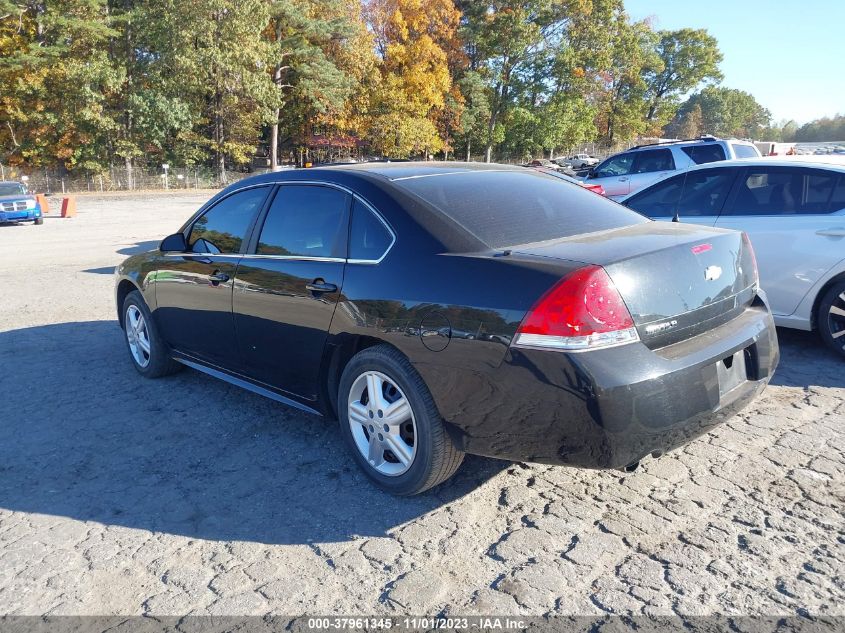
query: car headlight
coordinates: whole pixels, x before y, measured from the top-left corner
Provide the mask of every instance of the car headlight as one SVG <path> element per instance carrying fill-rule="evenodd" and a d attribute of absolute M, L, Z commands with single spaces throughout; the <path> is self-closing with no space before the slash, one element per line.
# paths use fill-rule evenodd
<path fill-rule="evenodd" d="M 35 208 L 36 206 L 36 201 L 34 200 L 26 200 L 25 205 L 25 209 L 30 210 Z"/>

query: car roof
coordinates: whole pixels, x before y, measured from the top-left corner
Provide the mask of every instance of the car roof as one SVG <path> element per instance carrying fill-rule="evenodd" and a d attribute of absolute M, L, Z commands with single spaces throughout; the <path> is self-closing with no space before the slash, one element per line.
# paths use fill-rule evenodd
<path fill-rule="evenodd" d="M 731 138 L 704 137 L 697 139 L 682 139 L 674 141 L 669 141 L 639 145 L 619 153 L 637 152 L 654 149 L 676 147 L 682 147 L 722 143 L 726 143 L 739 144 L 756 147 L 753 142 L 746 140 Z"/>
<path fill-rule="evenodd" d="M 409 179 L 485 171 L 526 171 L 523 166 L 491 163 L 427 161 L 411 162 L 404 161 L 400 162 L 378 162 L 323 165 L 300 169 L 287 169 L 255 175 L 231 184 L 221 193 L 228 193 L 247 184 L 282 182 L 293 182 L 312 179 L 317 180 L 331 174 L 344 174 L 374 178 L 387 182 L 399 181 Z"/>
<path fill-rule="evenodd" d="M 734 159 L 701 164 L 690 167 L 688 171 L 693 171 L 723 167 L 769 167 L 773 166 L 790 167 L 810 167 L 837 171 L 845 173 L 845 161 L 841 162 L 827 162 L 823 160 L 796 160 L 793 158 L 778 158 L 763 157 L 759 158 Z"/>
<path fill-rule="evenodd" d="M 382 162 L 360 163 L 340 165 L 329 165 L 317 168 L 332 171 L 343 171 L 353 173 L 367 173 L 380 176 L 390 181 L 394 181 L 415 178 L 438 176 L 479 171 L 523 171 L 524 167 L 493 163 L 463 162 L 422 161 L 416 162 Z"/>

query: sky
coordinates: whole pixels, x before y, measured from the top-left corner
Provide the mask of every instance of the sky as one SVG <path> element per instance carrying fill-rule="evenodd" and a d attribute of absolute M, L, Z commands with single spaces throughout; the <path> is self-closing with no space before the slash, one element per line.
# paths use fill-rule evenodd
<path fill-rule="evenodd" d="M 760 104 L 769 109 L 775 121 L 794 119 L 800 124 L 822 117 L 845 113 L 845 69 L 842 64 L 842 44 L 845 37 L 845 0 L 678 0 L 625 0 L 625 8 L 634 20 L 652 18 L 654 29 L 705 28 L 718 40 L 724 59 L 720 67 L 724 75 L 723 86 L 740 89 L 752 94 Z"/>

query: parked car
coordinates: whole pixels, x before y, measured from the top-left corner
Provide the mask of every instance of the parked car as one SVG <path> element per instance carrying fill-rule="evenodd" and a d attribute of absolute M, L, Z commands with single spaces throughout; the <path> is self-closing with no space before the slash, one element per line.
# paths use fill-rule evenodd
<path fill-rule="evenodd" d="M 588 154 L 584 153 L 581 153 L 557 160 L 558 164 L 562 164 L 565 163 L 575 169 L 581 169 L 587 167 L 591 167 L 596 165 L 600 162 L 599 159 Z"/>
<path fill-rule="evenodd" d="M 779 359 L 775 328 L 757 279 L 752 252 L 742 233 L 683 224 L 665 225 L 548 175 L 515 166 L 450 163 L 358 164 L 269 174 L 244 179 L 217 194 L 155 251 L 130 257 L 116 269 L 116 301 L 131 361 L 142 376 L 161 377 L 185 365 L 308 412 L 337 420 L 355 462 L 380 486 L 396 494 L 417 494 L 452 476 L 466 452 L 515 460 L 604 468 L 634 468 L 643 456 L 660 454 L 712 428 L 751 402 L 768 382 Z M 455 325 L 462 333 L 483 332 L 484 337 L 444 336 Z"/>
<path fill-rule="evenodd" d="M 0 223 L 11 222 L 16 223 L 30 221 L 37 225 L 43 224 L 42 212 L 35 196 L 29 194 L 25 185 L 15 181 L 0 181 Z"/>
<path fill-rule="evenodd" d="M 734 139 L 726 140 L 709 137 L 703 137 L 699 139 L 638 146 L 610 157 L 589 172 L 586 181 L 602 185 L 608 197 L 618 200 L 641 189 L 673 172 L 686 170 L 694 165 L 738 158 L 759 158 L 760 154 L 753 143 Z"/>
<path fill-rule="evenodd" d="M 665 179 L 624 200 L 623 204 L 654 219 L 670 220 L 676 212 L 681 222 L 745 231 L 751 238 L 760 268 L 761 284 L 768 296 L 775 321 L 780 326 L 817 331 L 831 348 L 845 356 L 845 165 L 815 163 L 799 160 L 766 158 L 754 161 L 730 161 L 693 168 L 686 173 Z"/>
<path fill-rule="evenodd" d="M 528 162 L 523 166 L 530 167 L 542 167 L 550 169 L 556 169 L 560 166 L 550 160 L 546 159 L 535 159 Z"/>
<path fill-rule="evenodd" d="M 538 159 L 522 165 L 524 167 L 541 170 L 550 173 L 557 173 L 562 174 L 571 178 L 577 178 L 577 172 L 570 167 L 559 165 L 558 163 L 545 159 Z"/>
<path fill-rule="evenodd" d="M 541 173 L 545 173 L 551 176 L 559 178 L 565 181 L 582 187 L 597 194 L 604 196 L 605 192 L 603 188 L 600 184 L 594 184 L 580 180 L 560 170 L 549 169 L 544 167 L 531 167 Z"/>

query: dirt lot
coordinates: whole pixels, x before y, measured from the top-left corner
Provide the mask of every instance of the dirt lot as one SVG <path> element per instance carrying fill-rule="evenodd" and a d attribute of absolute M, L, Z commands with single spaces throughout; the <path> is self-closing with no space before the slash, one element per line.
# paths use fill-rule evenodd
<path fill-rule="evenodd" d="M 112 268 L 127 255 L 154 247 L 204 200 L 199 195 L 81 198 L 77 219 L 48 219 L 42 227 L 0 225 L 0 614 L 573 614 L 845 614 L 845 363 L 826 351 L 811 334 L 781 331 L 782 361 L 774 382 L 754 407 L 715 432 L 630 474 L 516 464 L 469 457 L 454 481 L 420 498 L 394 499 L 373 489 L 350 462 L 335 426 L 188 370 L 162 381 L 143 381 L 132 368 L 114 314 Z"/>

